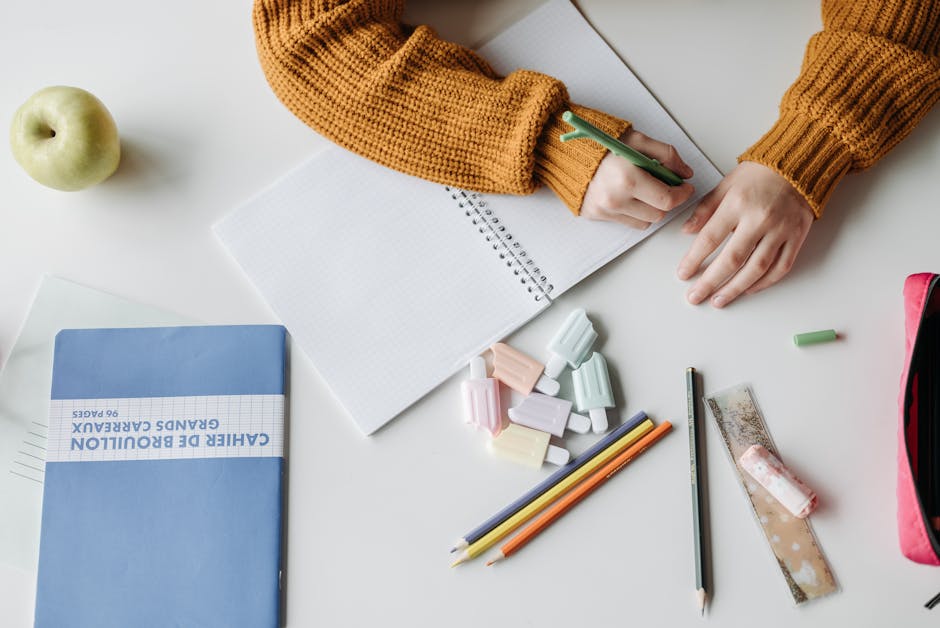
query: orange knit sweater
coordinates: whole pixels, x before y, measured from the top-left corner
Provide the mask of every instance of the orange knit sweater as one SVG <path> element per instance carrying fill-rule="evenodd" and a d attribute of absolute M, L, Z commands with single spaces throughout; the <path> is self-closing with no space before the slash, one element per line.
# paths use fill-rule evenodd
<path fill-rule="evenodd" d="M 837 183 L 846 173 L 870 167 L 907 136 L 940 97 L 940 0 L 822 0 L 823 30 L 810 38 L 799 77 L 782 98 L 778 122 L 759 141 L 738 158 L 764 164 L 786 177 L 806 197 L 818 218 Z"/>
<path fill-rule="evenodd" d="M 485 192 L 527 194 L 545 183 L 577 214 L 587 186 L 606 151 L 592 142 L 561 143 L 557 137 L 568 129 L 559 116 L 568 108 L 617 137 L 629 128 L 629 122 L 570 103 L 564 84 L 550 77 L 523 69 L 501 78 L 476 53 L 439 39 L 429 26 L 409 27 L 401 23 L 404 0 L 256 0 L 253 15 L 257 48 L 262 68 L 275 93 L 302 121 L 340 145 L 394 169 L 442 183 Z M 848 172 L 870 166 L 907 135 L 940 95 L 940 0 L 822 0 L 824 30 L 810 39 L 800 76 L 783 98 L 778 123 L 739 159 L 759 162 L 781 173 L 801 191 L 819 216 L 836 183 Z"/>

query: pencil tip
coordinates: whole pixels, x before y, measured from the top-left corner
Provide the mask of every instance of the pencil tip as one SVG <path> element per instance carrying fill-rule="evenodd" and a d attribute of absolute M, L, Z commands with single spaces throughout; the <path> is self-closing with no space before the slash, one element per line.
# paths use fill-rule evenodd
<path fill-rule="evenodd" d="M 494 564 L 495 560 L 489 560 L 491 561 L 487 561 L 485 564 L 487 567 L 491 566 Z"/>

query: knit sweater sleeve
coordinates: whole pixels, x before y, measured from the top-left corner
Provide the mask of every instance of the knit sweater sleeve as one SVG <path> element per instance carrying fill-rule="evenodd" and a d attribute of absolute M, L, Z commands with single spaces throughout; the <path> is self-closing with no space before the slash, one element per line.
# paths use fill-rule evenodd
<path fill-rule="evenodd" d="M 606 151 L 592 142 L 561 143 L 557 136 L 566 129 L 559 116 L 569 108 L 617 137 L 629 127 L 629 123 L 597 111 L 571 104 L 565 86 L 558 80 L 536 72 L 520 70 L 501 78 L 477 53 L 440 39 L 429 26 L 409 27 L 401 23 L 404 0 L 255 0 L 253 16 L 257 50 L 264 74 L 277 97 L 306 124 L 338 144 L 386 166 L 433 181 L 483 192 L 528 194 L 545 183 L 577 214 L 587 186 Z"/>
<path fill-rule="evenodd" d="M 835 187 L 845 174 L 872 166 L 907 135 L 940 97 L 940 0 L 822 0 L 823 30 L 810 38 L 799 77 L 782 98 L 778 122 L 758 142 L 738 158 L 767 165 L 788 179 L 805 196 L 818 218 Z"/>

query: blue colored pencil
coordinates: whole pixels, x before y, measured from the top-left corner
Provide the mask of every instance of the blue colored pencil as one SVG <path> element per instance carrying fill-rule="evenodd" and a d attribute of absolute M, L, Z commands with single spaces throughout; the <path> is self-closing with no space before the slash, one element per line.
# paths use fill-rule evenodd
<path fill-rule="evenodd" d="M 562 480 L 592 459 L 621 437 L 635 428 L 647 418 L 646 414 L 641 411 L 617 428 L 605 436 L 580 455 L 570 461 L 522 496 L 504 508 L 459 540 L 451 552 L 462 550 L 484 536 Z"/>

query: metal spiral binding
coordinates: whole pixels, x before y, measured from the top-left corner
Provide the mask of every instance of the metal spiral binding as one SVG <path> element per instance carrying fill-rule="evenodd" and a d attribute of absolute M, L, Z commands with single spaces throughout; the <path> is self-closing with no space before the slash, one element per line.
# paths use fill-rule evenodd
<path fill-rule="evenodd" d="M 534 261 L 530 258 L 520 242 L 514 239 L 488 205 L 485 199 L 478 193 L 445 186 L 451 197 L 493 249 L 519 279 L 536 301 L 548 300 L 553 288 Z"/>

